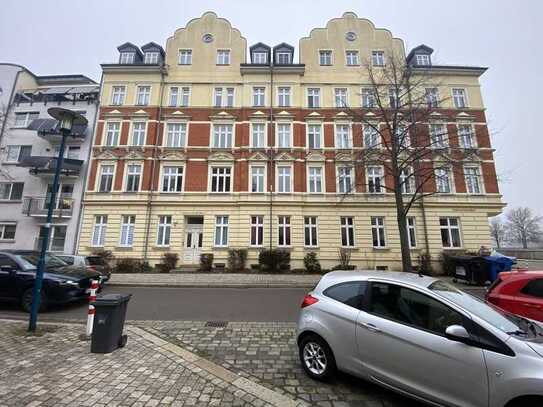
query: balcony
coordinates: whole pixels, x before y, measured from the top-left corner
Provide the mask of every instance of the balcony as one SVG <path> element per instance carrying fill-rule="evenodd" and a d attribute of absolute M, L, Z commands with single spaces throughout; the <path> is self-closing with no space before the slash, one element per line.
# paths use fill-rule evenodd
<path fill-rule="evenodd" d="M 57 157 L 41 156 L 30 156 L 22 159 L 22 160 L 17 166 L 29 168 L 30 174 L 40 176 L 52 176 L 55 171 L 57 163 Z M 62 164 L 61 175 L 66 176 L 78 176 L 84 161 L 75 159 L 70 159 L 64 158 Z"/>
<path fill-rule="evenodd" d="M 62 137 L 60 133 L 59 126 L 59 122 L 55 119 L 44 118 L 46 119 L 36 119 L 31 122 L 27 128 L 29 130 L 35 130 L 39 136 L 52 142 L 60 142 Z M 87 124 L 75 124 L 71 131 L 70 137 L 82 140 L 86 137 L 86 132 Z"/>
<path fill-rule="evenodd" d="M 49 205 L 49 197 L 24 197 L 23 202 L 22 213 L 28 216 L 39 217 L 43 217 L 47 216 Z M 56 200 L 53 212 L 53 217 L 58 218 L 71 218 L 73 213 L 74 200 L 70 197 L 63 197 L 61 196 L 56 198 Z"/>
<path fill-rule="evenodd" d="M 64 252 L 65 239 L 64 237 L 58 238 L 53 237 L 49 239 L 49 246 L 47 250 L 47 251 L 52 252 Z M 40 251 L 43 243 L 44 238 L 42 237 L 36 237 L 35 239 L 34 246 L 34 250 L 39 251 Z"/>

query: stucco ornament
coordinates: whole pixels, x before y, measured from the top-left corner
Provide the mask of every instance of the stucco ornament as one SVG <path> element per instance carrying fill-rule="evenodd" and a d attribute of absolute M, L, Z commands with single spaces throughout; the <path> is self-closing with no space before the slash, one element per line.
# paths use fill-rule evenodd
<path fill-rule="evenodd" d="M 345 35 L 346 40 L 351 41 L 352 41 L 356 40 L 357 36 L 355 32 L 349 31 L 351 32 L 347 32 Z"/>
<path fill-rule="evenodd" d="M 203 42 L 208 43 L 214 42 L 213 41 L 213 35 L 209 33 L 205 34 L 204 34 L 202 38 Z"/>

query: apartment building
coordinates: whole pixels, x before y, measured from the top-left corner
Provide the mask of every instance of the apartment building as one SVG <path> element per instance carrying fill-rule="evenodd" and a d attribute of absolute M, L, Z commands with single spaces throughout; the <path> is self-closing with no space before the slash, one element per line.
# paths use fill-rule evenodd
<path fill-rule="evenodd" d="M 490 244 L 488 217 L 498 214 L 503 206 L 498 188 L 479 81 L 486 68 L 434 64 L 431 47 L 419 46 L 406 55 L 403 41 L 350 12 L 329 21 L 324 28 L 316 28 L 299 41 L 297 63 L 294 46 L 282 42 L 272 47 L 259 42 L 248 48 L 246 38 L 228 21 L 209 11 L 178 30 L 166 41 L 166 49 L 152 42 L 140 47 L 128 42 L 120 46 L 117 63 L 102 64 L 103 76 L 100 110 L 91 159 L 79 251 L 86 254 L 96 248 L 110 249 L 118 257 L 133 257 L 156 263 L 165 251 L 178 253 L 183 265 L 198 264 L 200 253 L 213 253 L 217 262 L 225 263 L 229 248 L 249 248 L 249 264 L 256 263 L 260 249 L 270 247 L 291 250 L 292 268 L 302 267 L 303 255 L 314 250 L 324 267 L 336 266 L 340 247 L 350 250 L 352 264 L 365 268 L 397 269 L 401 264 L 394 195 L 374 185 L 391 183 L 390 176 L 375 168 L 352 170 L 353 154 L 366 148 L 362 125 L 349 113 L 356 109 L 361 115 L 372 111 L 363 97 L 368 81 L 360 62 L 365 59 L 376 67 L 386 65 L 390 54 L 402 55 L 408 65 L 423 67 L 435 80 L 434 94 L 451 95 L 437 108 L 436 120 L 446 131 L 447 147 L 460 149 L 458 129 L 469 130 L 470 149 L 477 149 L 477 160 L 457 166 L 428 188 L 435 193 L 410 210 L 409 231 L 413 258 L 428 251 L 436 261 L 443 250 L 474 249 Z"/>
<path fill-rule="evenodd" d="M 97 83 L 83 75 L 65 75 L 37 76 L 23 66 L 2 63 L 0 67 L 0 76 L 2 120 L 0 124 L 0 249 L 37 249 L 41 247 L 49 201 L 48 195 L 51 191 L 53 176 L 61 138 L 58 129 L 58 122 L 46 113 L 49 108 L 58 106 L 77 111 L 88 119 L 88 126 L 74 126 L 72 137 L 68 137 L 59 190 L 54 209 L 54 218 L 48 250 L 60 253 L 75 253 L 81 219 L 82 200 L 91 147 L 91 136 L 97 112 L 99 87 Z"/>

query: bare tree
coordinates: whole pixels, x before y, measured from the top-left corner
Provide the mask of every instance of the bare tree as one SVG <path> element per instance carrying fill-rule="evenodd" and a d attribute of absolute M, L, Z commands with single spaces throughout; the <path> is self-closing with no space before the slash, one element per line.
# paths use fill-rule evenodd
<path fill-rule="evenodd" d="M 390 51 L 386 65 L 382 67 L 375 67 L 370 63 L 363 64 L 364 76 L 362 88 L 362 109 L 350 108 L 344 104 L 354 122 L 360 124 L 362 140 L 364 148 L 353 153 L 353 165 L 357 174 L 365 173 L 367 177 L 357 177 L 357 186 L 364 185 L 367 192 L 373 193 L 390 192 L 394 195 L 401 248 L 402 264 L 403 271 L 412 271 L 412 265 L 407 224 L 409 211 L 426 197 L 435 194 L 436 190 L 433 185 L 437 184 L 437 192 L 450 192 L 452 179 L 451 172 L 458 173 L 460 164 L 465 160 L 469 161 L 477 154 L 477 150 L 470 148 L 453 148 L 449 145 L 446 118 L 440 108 L 445 100 L 439 97 L 438 89 L 440 84 L 429 68 L 407 66 L 404 56 Z M 340 103 L 336 95 L 336 106 Z M 463 144 L 468 147 L 472 144 Z"/>
<path fill-rule="evenodd" d="M 528 243 L 535 243 L 540 242 L 543 238 L 543 232 L 542 227 L 543 217 L 533 215 L 530 209 L 526 207 L 518 207 L 510 210 L 506 215 L 506 224 L 505 226 L 508 240 L 517 243 L 521 243 L 523 248 L 528 248 Z"/>
<path fill-rule="evenodd" d="M 498 249 L 501 248 L 501 244 L 505 241 L 506 236 L 506 232 L 505 225 L 499 217 L 493 217 L 490 223 L 490 231 L 491 235 L 495 242 Z"/>

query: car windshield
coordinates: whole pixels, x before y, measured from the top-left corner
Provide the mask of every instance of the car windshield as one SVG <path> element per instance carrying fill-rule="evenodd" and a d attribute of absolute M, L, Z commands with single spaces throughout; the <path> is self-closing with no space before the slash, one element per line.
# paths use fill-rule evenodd
<path fill-rule="evenodd" d="M 509 334 L 514 334 L 521 331 L 525 331 L 521 318 L 505 312 L 496 307 L 492 306 L 481 300 L 454 287 L 441 281 L 436 281 L 428 287 L 431 290 L 455 303 L 502 331 Z"/>
<path fill-rule="evenodd" d="M 19 260 L 25 264 L 25 268 L 31 269 L 37 267 L 39 260 L 39 254 L 35 253 L 30 253 L 26 254 L 18 255 Z M 62 267 L 68 264 L 57 257 L 52 255 L 46 254 L 45 261 L 47 268 L 51 268 Z"/>

